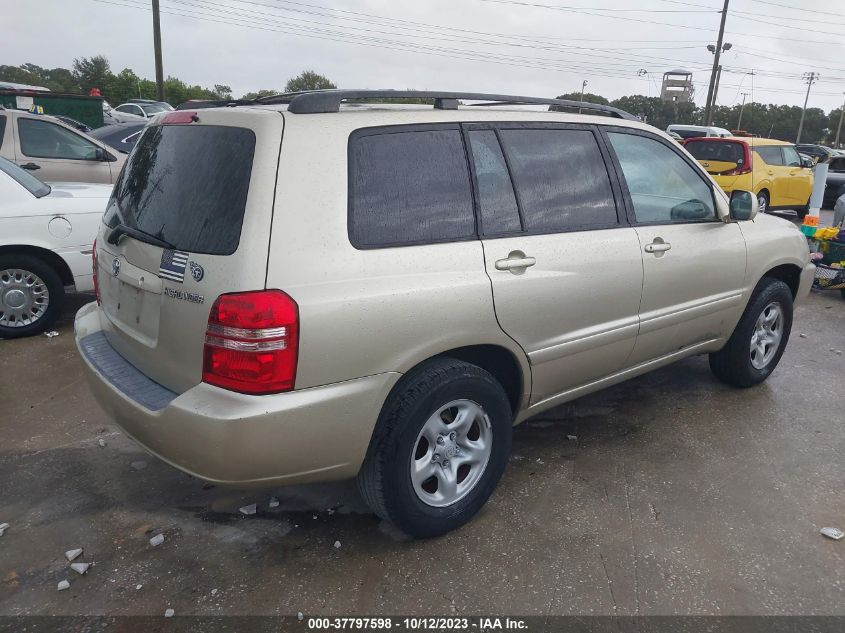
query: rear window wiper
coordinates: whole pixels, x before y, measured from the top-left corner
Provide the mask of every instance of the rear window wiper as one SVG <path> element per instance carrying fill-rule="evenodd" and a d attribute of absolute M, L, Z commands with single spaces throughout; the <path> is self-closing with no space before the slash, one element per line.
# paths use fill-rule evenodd
<path fill-rule="evenodd" d="M 127 225 L 123 223 L 120 223 L 112 229 L 107 238 L 108 243 L 116 245 L 120 243 L 120 238 L 124 235 L 132 237 L 146 243 L 168 249 L 176 248 L 168 242 L 136 228 Z"/>

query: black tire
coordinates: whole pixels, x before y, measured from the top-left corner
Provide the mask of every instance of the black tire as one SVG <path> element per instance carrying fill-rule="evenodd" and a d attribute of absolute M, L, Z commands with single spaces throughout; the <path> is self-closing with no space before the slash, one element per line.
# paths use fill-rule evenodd
<path fill-rule="evenodd" d="M 0 275 L 7 270 L 21 270 L 30 272 L 37 276 L 45 284 L 48 294 L 49 302 L 42 315 L 33 322 L 20 326 L 0 325 L 0 338 L 9 339 L 34 335 L 44 331 L 53 325 L 60 314 L 64 300 L 64 287 L 61 279 L 57 272 L 47 263 L 35 256 L 24 254 L 6 254 L 0 256 Z M 11 278 L 0 278 L 0 321 L 4 316 L 5 301 L 10 289 L 4 287 L 4 281 L 8 282 Z"/>
<path fill-rule="evenodd" d="M 757 194 L 759 211 L 762 213 L 767 213 L 770 204 L 770 196 L 766 190 L 762 190 Z"/>
<path fill-rule="evenodd" d="M 440 357 L 426 361 L 411 371 L 395 386 L 384 405 L 376 425 L 367 455 L 358 477 L 358 486 L 363 499 L 378 516 L 389 521 L 406 533 L 417 538 L 433 537 L 452 531 L 470 520 L 483 506 L 497 485 L 507 464 L 512 439 L 512 413 L 509 401 L 501 385 L 489 372 L 475 365 L 448 357 Z M 423 426 L 440 407 L 461 399 L 469 400 L 481 406 L 489 419 L 493 445 L 488 460 L 476 484 L 461 498 L 450 505 L 436 507 L 424 502 L 417 493 L 411 480 L 410 465 Z"/>
<path fill-rule="evenodd" d="M 791 330 L 793 315 L 793 299 L 791 290 L 784 282 L 765 276 L 757 285 L 741 318 L 725 347 L 717 352 L 709 355 L 710 368 L 717 378 L 727 384 L 741 388 L 753 387 L 767 379 L 779 362 L 788 341 Z M 763 311 L 772 303 L 780 305 L 783 320 L 781 338 L 776 350 L 763 368 L 756 368 L 752 362 L 750 348 L 757 321 Z"/>

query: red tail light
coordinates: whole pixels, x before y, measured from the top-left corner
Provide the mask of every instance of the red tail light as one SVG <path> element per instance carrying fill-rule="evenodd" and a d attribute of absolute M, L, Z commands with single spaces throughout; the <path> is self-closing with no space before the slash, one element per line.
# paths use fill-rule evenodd
<path fill-rule="evenodd" d="M 171 111 L 161 117 L 160 122 L 161 125 L 179 125 L 188 124 L 199 121 L 197 112 L 187 111 Z"/>
<path fill-rule="evenodd" d="M 99 285 L 98 282 L 98 262 L 96 238 L 93 244 L 92 259 L 92 267 L 93 283 L 96 301 L 99 306 L 101 302 L 100 299 Z"/>
<path fill-rule="evenodd" d="M 214 303 L 209 316 L 204 348 L 203 381 L 228 390 L 250 394 L 269 394 L 293 390 L 298 356 L 298 306 L 292 298 L 279 289 L 221 295 Z"/>

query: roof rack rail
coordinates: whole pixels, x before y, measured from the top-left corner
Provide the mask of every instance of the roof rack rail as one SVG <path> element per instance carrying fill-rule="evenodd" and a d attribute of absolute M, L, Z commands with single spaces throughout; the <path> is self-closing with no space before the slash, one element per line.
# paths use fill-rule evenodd
<path fill-rule="evenodd" d="M 399 99 L 416 98 L 434 100 L 434 109 L 458 109 L 458 100 L 486 101 L 472 106 L 522 105 L 546 105 L 564 108 L 576 108 L 592 112 L 598 112 L 629 120 L 639 120 L 635 116 L 623 110 L 605 105 L 567 100 L 482 93 L 371 89 L 330 89 L 287 93 L 254 99 L 253 104 L 289 104 L 288 111 L 297 114 L 305 114 L 338 112 L 343 101 L 358 99 Z M 214 107 L 218 104 L 223 105 L 241 105 L 239 101 L 215 102 L 215 106 L 210 105 L 205 107 Z"/>

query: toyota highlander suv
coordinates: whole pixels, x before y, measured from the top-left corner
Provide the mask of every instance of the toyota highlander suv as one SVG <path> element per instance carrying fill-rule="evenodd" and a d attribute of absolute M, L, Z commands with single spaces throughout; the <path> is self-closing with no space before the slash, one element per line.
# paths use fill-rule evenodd
<path fill-rule="evenodd" d="M 144 131 L 117 182 L 94 247 L 96 298 L 76 315 L 75 336 L 95 398 L 134 440 L 164 461 L 206 481 L 242 486 L 287 484 L 356 478 L 363 497 L 378 515 L 418 538 L 442 534 L 468 521 L 489 498 L 507 465 L 513 425 L 552 407 L 692 355 L 708 354 L 715 377 L 740 388 L 765 381 L 778 363 L 790 335 L 794 302 L 808 293 L 814 273 L 804 236 L 789 221 L 756 213 L 756 198 L 746 190 L 725 194 L 691 155 L 665 134 L 609 106 L 502 95 L 334 90 L 281 95 L 248 102 L 191 103 L 191 108 L 163 114 Z M 395 97 L 428 99 L 429 105 L 385 105 Z"/>

